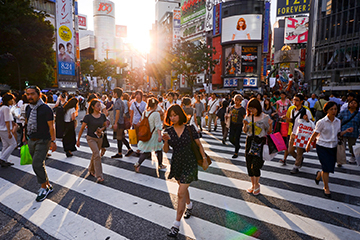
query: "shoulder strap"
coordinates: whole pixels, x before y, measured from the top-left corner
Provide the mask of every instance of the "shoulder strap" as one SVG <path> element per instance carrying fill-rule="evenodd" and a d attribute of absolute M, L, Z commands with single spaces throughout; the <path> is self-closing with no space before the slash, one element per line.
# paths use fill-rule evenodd
<path fill-rule="evenodd" d="M 210 107 L 209 110 L 210 111 L 212 107 L 217 101 L 217 100 L 213 102 Z"/>
<path fill-rule="evenodd" d="M 253 136 L 252 134 L 253 138 L 255 135 L 255 130 L 254 123 L 255 125 L 254 120 L 254 116 L 252 113 L 252 132 Z"/>
<path fill-rule="evenodd" d="M 342 123 L 341 122 L 341 126 L 343 126 L 350 122 L 356 115 L 358 112 L 355 111 L 350 118 Z"/>
<path fill-rule="evenodd" d="M 294 115 L 294 111 L 295 109 L 292 110 L 293 121 L 294 119 L 294 122 L 299 115 L 300 115 L 300 112 L 303 107 L 302 107 L 296 115 L 295 117 Z"/>
<path fill-rule="evenodd" d="M 322 110 L 323 110 L 322 103 L 321 105 L 321 100 L 320 98 L 319 103 Z"/>
<path fill-rule="evenodd" d="M 190 125 L 186 125 L 186 127 L 188 130 L 190 135 L 191 141 L 194 141 L 192 133 L 190 127 Z"/>
<path fill-rule="evenodd" d="M 135 101 L 134 104 L 140 115 L 142 115 L 142 114 L 138 107 L 137 106 Z"/>

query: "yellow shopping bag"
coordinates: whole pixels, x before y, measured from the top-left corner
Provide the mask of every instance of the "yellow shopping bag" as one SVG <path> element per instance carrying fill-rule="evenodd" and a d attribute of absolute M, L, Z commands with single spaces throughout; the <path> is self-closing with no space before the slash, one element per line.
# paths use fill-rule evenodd
<path fill-rule="evenodd" d="M 129 143 L 132 145 L 136 145 L 137 143 L 137 139 L 136 130 L 134 129 L 130 129 L 128 130 L 129 138 Z"/>

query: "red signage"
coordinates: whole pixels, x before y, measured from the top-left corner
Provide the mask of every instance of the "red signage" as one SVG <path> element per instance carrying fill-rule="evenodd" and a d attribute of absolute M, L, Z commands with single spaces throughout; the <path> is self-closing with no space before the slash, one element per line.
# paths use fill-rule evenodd
<path fill-rule="evenodd" d="M 87 28 L 87 20 L 85 16 L 80 16 L 79 14 L 78 18 L 78 22 L 80 28 L 81 27 Z"/>
<path fill-rule="evenodd" d="M 111 4 L 109 3 L 104 3 L 100 2 L 99 5 L 98 11 L 101 12 L 106 12 L 106 14 L 110 14 L 108 13 L 112 12 L 113 9 Z"/>

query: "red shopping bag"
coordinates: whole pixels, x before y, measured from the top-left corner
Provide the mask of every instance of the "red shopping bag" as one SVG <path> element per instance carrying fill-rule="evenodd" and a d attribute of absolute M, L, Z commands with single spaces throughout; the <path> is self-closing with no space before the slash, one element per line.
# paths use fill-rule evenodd
<path fill-rule="evenodd" d="M 281 125 L 280 132 L 282 137 L 286 137 L 288 136 L 289 124 L 288 122 L 282 122 Z"/>

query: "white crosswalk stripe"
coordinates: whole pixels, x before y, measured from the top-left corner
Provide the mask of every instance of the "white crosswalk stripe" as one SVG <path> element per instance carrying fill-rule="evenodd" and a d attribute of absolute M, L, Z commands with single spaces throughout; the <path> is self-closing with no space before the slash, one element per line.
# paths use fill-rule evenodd
<path fill-rule="evenodd" d="M 360 235 L 360 167 L 353 165 L 345 165 L 330 177 L 330 187 L 333 197 L 332 201 L 323 197 L 322 182 L 317 186 L 314 181 L 315 172 L 321 169 L 315 150 L 306 154 L 303 167 L 298 175 L 289 175 L 295 161 L 289 156 L 288 166 L 281 166 L 278 162 L 283 156 L 280 152 L 274 160 L 265 163 L 261 173 L 261 196 L 255 197 L 245 192 L 250 185 L 244 157 L 245 136 L 241 137 L 241 150 L 237 159 L 231 159 L 234 149 L 228 141 L 226 146 L 221 143 L 221 128 L 216 132 L 204 132 L 202 140 L 203 146 L 213 162 L 208 171 L 199 171 L 199 181 L 193 183 L 189 189 L 191 198 L 194 202 L 194 214 L 190 219 L 182 220 L 179 239 L 294 239 L 358 239 Z M 112 139 L 112 132 L 107 132 L 110 145 L 103 158 L 104 184 L 97 184 L 87 172 L 91 150 L 87 145 L 85 137 L 81 137 L 81 145 L 71 158 L 65 158 L 61 141 L 57 141 L 58 149 L 47 161 L 47 172 L 55 191 L 42 203 L 35 202 L 36 190 L 36 177 L 30 165 L 24 166 L 19 165 L 19 154 L 14 152 L 9 160 L 15 163 L 13 167 L 0 170 L 0 198 L 1 204 L 22 216 L 52 236 L 59 239 L 128 239 L 166 239 L 166 233 L 175 219 L 176 207 L 177 183 L 173 180 L 166 180 L 170 169 L 171 153 L 164 154 L 164 164 L 168 165 L 167 171 L 158 171 L 155 153 L 151 161 L 145 161 L 140 168 L 141 174 L 136 174 L 132 167 L 138 158 L 133 156 L 117 159 L 110 159 L 117 151 L 116 141 Z M 145 230 L 150 229 L 148 233 L 140 233 Z M 123 146 L 124 154 L 127 147 Z M 92 210 L 85 213 L 85 209 Z"/>

